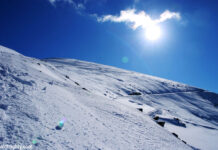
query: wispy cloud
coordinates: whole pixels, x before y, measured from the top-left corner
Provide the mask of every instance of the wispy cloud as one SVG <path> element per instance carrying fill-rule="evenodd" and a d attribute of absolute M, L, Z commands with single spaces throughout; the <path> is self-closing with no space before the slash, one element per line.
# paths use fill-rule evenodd
<path fill-rule="evenodd" d="M 85 9 L 85 5 L 82 3 L 77 3 L 73 0 L 48 0 L 50 3 L 54 5 L 58 2 L 65 2 L 71 4 L 76 10 L 80 10 Z"/>
<path fill-rule="evenodd" d="M 134 0 L 134 3 L 139 3 L 140 0 Z"/>
<path fill-rule="evenodd" d="M 165 11 L 160 15 L 159 19 L 152 19 L 145 11 L 141 11 L 137 13 L 135 9 L 130 9 L 126 10 L 123 10 L 121 11 L 119 16 L 107 15 L 101 17 L 97 17 L 98 22 L 104 22 L 108 21 L 115 22 L 119 22 L 117 23 L 123 22 L 131 25 L 129 26 L 134 30 L 140 27 L 143 28 L 147 28 L 153 25 L 155 25 L 170 19 L 179 19 L 181 18 L 179 13 L 177 12 L 172 12 L 168 10 Z"/>

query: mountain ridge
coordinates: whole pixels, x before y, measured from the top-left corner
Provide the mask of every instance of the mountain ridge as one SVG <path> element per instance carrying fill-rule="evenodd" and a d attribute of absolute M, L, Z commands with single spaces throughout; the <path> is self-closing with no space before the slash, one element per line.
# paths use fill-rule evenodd
<path fill-rule="evenodd" d="M 114 67 L 72 59 L 39 59 L 28 57 L 1 46 L 0 49 L 0 96 L 0 128 L 2 132 L 0 136 L 0 144 L 30 144 L 36 149 L 193 149 L 197 148 L 204 149 L 214 149 L 218 147 L 216 140 L 218 133 L 218 112 L 217 107 L 218 95 L 208 91 L 176 82 Z M 63 118 L 66 122 L 63 128 L 55 128 Z M 164 127 L 159 126 L 158 122 L 165 122 Z M 39 144 L 31 144 L 34 139 Z M 173 135 L 171 133 L 178 135 L 178 139 Z M 152 118 L 159 118 L 156 120 Z"/>

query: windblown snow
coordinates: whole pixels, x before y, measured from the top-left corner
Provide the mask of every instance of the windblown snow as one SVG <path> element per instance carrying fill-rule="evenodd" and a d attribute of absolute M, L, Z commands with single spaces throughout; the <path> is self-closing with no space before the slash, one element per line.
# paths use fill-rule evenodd
<path fill-rule="evenodd" d="M 24 56 L 10 49 L 0 46 L 0 147 L 6 145 L 31 145 L 31 149 L 44 150 L 137 150 L 185 150 L 191 149 L 214 150 L 218 150 L 218 94 L 183 84 L 151 76 L 99 64 L 71 59 L 45 59 L 41 60 Z M 57 125 L 64 120 L 63 128 Z"/>

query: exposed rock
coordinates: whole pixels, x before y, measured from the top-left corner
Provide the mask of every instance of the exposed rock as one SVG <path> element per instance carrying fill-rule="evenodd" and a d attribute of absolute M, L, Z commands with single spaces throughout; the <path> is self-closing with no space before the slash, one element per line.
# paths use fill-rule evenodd
<path fill-rule="evenodd" d="M 181 141 L 186 144 L 187 144 L 187 142 L 183 140 Z"/>
<path fill-rule="evenodd" d="M 57 130 L 61 130 L 63 128 L 59 126 L 56 126 L 55 129 Z"/>
<path fill-rule="evenodd" d="M 76 82 L 73 82 L 77 85 L 80 86 L 80 84 Z"/>
<path fill-rule="evenodd" d="M 172 133 L 174 136 L 178 138 L 178 135 L 176 133 Z"/>
<path fill-rule="evenodd" d="M 143 112 L 143 108 L 136 108 L 140 111 Z"/>
<path fill-rule="evenodd" d="M 84 90 L 89 91 L 85 88 L 81 88 Z"/>
<path fill-rule="evenodd" d="M 175 118 L 173 119 L 179 122 L 180 121 L 179 118 Z"/>
<path fill-rule="evenodd" d="M 139 92 L 132 92 L 127 95 L 141 95 L 141 93 Z"/>
<path fill-rule="evenodd" d="M 185 123 L 184 123 L 178 118 L 173 118 L 175 122 L 175 124 L 180 125 L 178 126 L 186 127 Z"/>
<path fill-rule="evenodd" d="M 156 116 L 152 119 L 157 120 L 159 119 L 159 116 Z"/>
<path fill-rule="evenodd" d="M 157 122 L 160 126 L 164 127 L 165 123 L 164 121 L 159 121 Z"/>

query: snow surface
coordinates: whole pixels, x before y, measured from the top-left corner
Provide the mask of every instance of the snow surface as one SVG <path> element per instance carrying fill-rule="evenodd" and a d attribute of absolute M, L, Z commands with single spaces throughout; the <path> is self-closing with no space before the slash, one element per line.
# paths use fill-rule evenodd
<path fill-rule="evenodd" d="M 32 145 L 32 149 L 49 150 L 91 149 L 114 150 L 155 150 L 159 149 L 174 150 L 193 149 L 214 150 L 218 150 L 218 96 L 217 94 L 183 84 L 151 76 L 99 64 L 71 59 L 45 59 L 41 60 L 24 56 L 10 49 L 0 46 L 0 145 Z M 161 128 L 152 117 L 159 116 L 158 121 L 165 121 L 165 126 Z M 62 129 L 55 128 L 62 119 L 66 120 Z M 177 134 L 179 138 L 175 137 L 172 132 Z M 33 140 L 37 141 L 37 144 L 32 144 Z M 142 108 L 143 112 L 139 111 L 138 108 Z"/>

